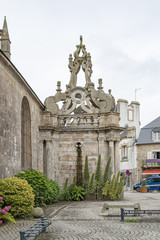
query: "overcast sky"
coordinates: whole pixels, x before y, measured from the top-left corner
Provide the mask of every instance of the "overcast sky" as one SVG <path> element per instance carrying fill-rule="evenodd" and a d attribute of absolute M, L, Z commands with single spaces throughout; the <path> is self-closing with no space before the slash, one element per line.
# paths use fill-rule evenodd
<path fill-rule="evenodd" d="M 135 100 L 135 89 L 140 89 L 136 91 L 136 100 L 140 102 L 141 128 L 160 115 L 160 0 L 56 0 L 0 0 L 0 28 L 2 28 L 4 16 L 6 15 L 11 43 L 11 60 L 36 93 L 42 102 L 49 96 L 54 95 L 57 81 L 61 81 L 63 91 L 65 91 L 65 85 L 69 83 L 70 75 L 68 67 L 68 55 L 74 52 L 79 41 L 79 36 L 83 34 L 83 42 L 86 46 L 87 51 L 91 54 L 93 66 L 92 80 L 97 88 L 98 78 L 103 78 L 103 83 L 104 91 L 108 93 L 108 89 L 112 89 L 112 95 L 115 97 L 116 101 L 120 98 L 127 99 L 129 103 Z M 84 86 L 84 78 L 82 70 L 78 77 L 78 85 Z"/>

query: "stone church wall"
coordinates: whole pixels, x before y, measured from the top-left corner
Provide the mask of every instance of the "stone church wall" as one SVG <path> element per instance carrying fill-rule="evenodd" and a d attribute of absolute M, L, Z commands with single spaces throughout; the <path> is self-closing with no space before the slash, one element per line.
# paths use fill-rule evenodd
<path fill-rule="evenodd" d="M 9 177 L 15 175 L 21 171 L 21 110 L 22 100 L 25 95 L 29 102 L 31 117 L 31 130 L 32 138 L 31 136 L 32 162 L 32 167 L 36 169 L 38 168 L 38 142 L 39 133 L 38 129 L 40 112 L 42 108 L 31 89 L 20 74 L 11 63 L 1 52 L 0 55 L 0 151 L 1 155 L 0 160 L 0 178 Z"/>

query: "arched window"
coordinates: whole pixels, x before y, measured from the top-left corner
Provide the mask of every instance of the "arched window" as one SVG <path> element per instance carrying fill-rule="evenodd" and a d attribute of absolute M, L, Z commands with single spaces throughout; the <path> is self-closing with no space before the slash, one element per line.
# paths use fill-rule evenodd
<path fill-rule="evenodd" d="M 21 168 L 25 170 L 27 170 L 31 168 L 32 166 L 32 159 L 31 142 L 31 119 L 29 103 L 26 97 L 23 97 L 21 109 Z"/>

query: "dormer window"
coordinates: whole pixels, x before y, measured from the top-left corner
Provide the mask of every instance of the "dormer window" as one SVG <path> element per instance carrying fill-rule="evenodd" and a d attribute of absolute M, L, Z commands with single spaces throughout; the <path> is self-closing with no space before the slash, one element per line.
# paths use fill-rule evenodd
<path fill-rule="evenodd" d="M 153 128 L 152 135 L 152 140 L 155 142 L 159 142 L 160 140 L 160 128 L 155 128 L 154 130 Z"/>

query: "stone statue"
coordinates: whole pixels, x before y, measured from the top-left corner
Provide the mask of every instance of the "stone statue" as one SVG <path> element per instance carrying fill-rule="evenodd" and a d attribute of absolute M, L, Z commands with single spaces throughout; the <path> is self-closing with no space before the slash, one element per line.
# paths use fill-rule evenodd
<path fill-rule="evenodd" d="M 71 87 L 72 88 L 76 87 L 77 83 L 77 75 L 80 69 L 80 64 L 75 58 L 74 62 L 72 59 L 72 55 L 70 55 L 69 58 L 69 63 L 68 67 L 69 67 L 71 73 L 70 80 L 69 84 Z"/>
<path fill-rule="evenodd" d="M 91 82 L 92 67 L 91 58 L 89 53 L 88 52 L 87 61 L 85 59 L 82 63 L 82 68 L 85 73 L 86 85 L 87 88 Z"/>

